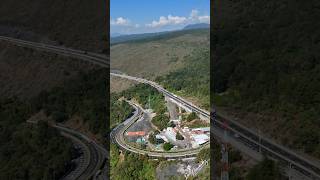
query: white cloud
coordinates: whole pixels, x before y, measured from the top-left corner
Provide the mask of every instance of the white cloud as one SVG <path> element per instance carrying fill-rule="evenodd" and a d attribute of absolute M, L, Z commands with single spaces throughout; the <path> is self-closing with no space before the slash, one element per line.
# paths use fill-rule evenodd
<path fill-rule="evenodd" d="M 210 21 L 210 16 L 200 16 L 198 17 L 199 21 L 199 22 L 204 23 L 208 23 L 209 25 Z"/>
<path fill-rule="evenodd" d="M 110 23 L 111 25 L 120 26 L 126 26 L 130 25 L 130 20 L 122 17 L 120 17 L 116 18 L 115 20 L 113 19 L 111 19 Z"/>
<path fill-rule="evenodd" d="M 210 23 L 210 16 L 207 15 L 199 16 L 199 11 L 194 9 L 194 10 L 191 11 L 189 18 L 193 23 L 201 22 L 202 23 Z"/>
<path fill-rule="evenodd" d="M 198 10 L 192 10 L 190 14 L 190 17 L 188 18 L 193 19 L 197 19 L 198 15 Z"/>
<path fill-rule="evenodd" d="M 202 15 L 202 16 L 199 15 L 199 11 L 195 9 L 193 9 L 190 14 L 189 17 L 177 16 L 168 15 L 167 17 L 163 16 L 160 17 L 158 21 L 154 20 L 150 23 L 145 25 L 147 26 L 145 27 L 150 27 L 154 28 L 171 25 L 178 25 L 192 23 L 210 23 L 210 16 L 206 15 Z"/>
<path fill-rule="evenodd" d="M 182 17 L 169 15 L 167 17 L 163 16 L 162 15 L 159 19 L 159 21 L 152 21 L 152 23 L 148 24 L 145 25 L 148 27 L 159 27 L 169 25 L 174 25 L 186 23 L 187 19 L 186 17 Z"/>

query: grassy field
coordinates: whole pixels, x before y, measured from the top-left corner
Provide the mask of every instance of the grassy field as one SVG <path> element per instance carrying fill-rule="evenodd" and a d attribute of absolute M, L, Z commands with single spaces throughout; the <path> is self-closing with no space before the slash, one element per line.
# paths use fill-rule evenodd
<path fill-rule="evenodd" d="M 184 67 L 185 65 L 183 60 L 185 56 L 189 55 L 195 47 L 204 46 L 209 46 L 209 30 L 199 30 L 197 31 L 186 31 L 174 36 L 169 34 L 163 37 L 159 38 L 154 37 L 154 38 L 135 41 L 113 45 L 110 50 L 111 54 L 111 69 L 116 69 L 124 72 L 128 74 L 141 77 L 145 77 L 150 79 L 154 79 L 158 76 L 164 75 L 179 68 Z"/>

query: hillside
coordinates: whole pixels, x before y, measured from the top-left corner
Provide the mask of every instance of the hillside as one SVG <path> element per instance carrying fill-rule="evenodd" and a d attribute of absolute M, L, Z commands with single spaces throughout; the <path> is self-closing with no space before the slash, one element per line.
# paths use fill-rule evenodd
<path fill-rule="evenodd" d="M 101 142 L 107 131 L 106 121 L 107 117 L 106 102 L 108 90 L 105 78 L 109 72 L 88 62 L 54 54 L 16 46 L 0 40 L 0 142 L 0 179 L 59 179 L 75 168 L 73 160 L 80 155 L 70 141 L 65 139 L 56 129 L 47 125 L 46 121 L 64 123 L 80 131 L 87 133 Z M 2 0 L 0 7 L 0 36 L 8 36 L 28 40 L 59 45 L 98 52 L 107 52 L 108 38 L 106 33 L 108 17 L 106 11 L 107 1 L 55 0 L 36 0 L 28 1 Z M 40 122 L 36 125 L 25 122 L 30 119 Z"/>
<path fill-rule="evenodd" d="M 245 0 L 243 1 L 217 1 L 216 6 L 216 17 L 212 37 L 214 48 L 213 52 L 215 63 L 213 72 L 215 97 L 214 102 L 218 107 L 218 111 L 236 117 L 244 124 L 254 129 L 261 129 L 267 136 L 271 136 L 279 142 L 297 150 L 305 152 L 310 155 L 320 158 L 320 125 L 319 121 L 320 115 L 320 52 L 320 35 L 319 31 L 320 3 L 314 0 L 307 3 L 300 1 L 274 0 L 266 1 L 255 1 Z"/>
<path fill-rule="evenodd" d="M 81 49 L 85 49 L 97 52 L 101 52 L 108 47 L 109 36 L 107 35 L 107 31 L 109 24 L 107 23 L 108 17 L 106 10 L 110 8 L 106 6 L 110 3 L 108 3 L 104 0 L 96 1 L 91 1 L 73 0 L 69 1 L 61 0 L 38 0 L 28 1 L 6 0 L 2 0 L 0 7 L 0 35 L 8 35 L 24 39 L 51 42 Z"/>
<path fill-rule="evenodd" d="M 76 76 L 81 72 L 86 72 L 96 67 L 94 65 L 86 62 L 68 58 L 44 52 L 42 52 L 26 48 L 18 47 L 4 42 L 0 42 L 0 91 L 0 98 L 16 96 L 22 99 L 29 99 L 37 95 L 44 90 L 48 90 L 54 87 L 62 85 L 63 81 L 70 79 Z"/>
<path fill-rule="evenodd" d="M 172 34 L 167 34 L 150 38 L 147 38 L 135 41 L 130 41 L 126 43 L 122 43 L 111 46 L 110 52 L 111 62 L 111 69 L 116 69 L 127 73 L 133 75 L 143 77 L 141 76 L 147 77 L 153 79 L 158 76 L 166 74 L 171 71 L 180 67 L 184 66 L 183 58 L 188 55 L 197 47 L 209 46 L 209 30 L 198 30 L 194 31 L 188 31 L 176 32 Z"/>
<path fill-rule="evenodd" d="M 186 26 L 183 28 L 184 30 L 199 29 L 203 29 L 210 28 L 210 24 L 204 23 L 200 23 L 196 24 L 190 24 Z"/>

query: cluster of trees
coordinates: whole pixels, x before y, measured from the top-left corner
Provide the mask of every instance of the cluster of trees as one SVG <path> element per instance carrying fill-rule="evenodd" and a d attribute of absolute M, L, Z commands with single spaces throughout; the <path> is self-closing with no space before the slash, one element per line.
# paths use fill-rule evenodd
<path fill-rule="evenodd" d="M 32 101 L 32 105 L 35 111 L 44 110 L 47 115 L 52 117 L 58 122 L 62 122 L 66 120 L 74 115 L 80 116 L 89 126 L 89 130 L 95 134 L 101 134 L 103 135 L 107 133 L 107 121 L 108 117 L 107 112 L 108 112 L 107 107 L 106 100 L 108 96 L 106 89 L 107 86 L 105 78 L 106 78 L 108 73 L 106 69 L 94 69 L 87 73 L 81 73 L 73 79 L 66 82 L 62 86 L 56 87 L 48 91 L 43 91 L 39 96 L 35 97 Z"/>
<path fill-rule="evenodd" d="M 209 108 L 210 104 L 210 52 L 208 46 L 204 46 L 196 49 L 191 52 L 190 55 L 184 57 L 185 67 L 181 68 L 169 73 L 168 75 L 156 77 L 156 81 L 163 85 L 166 88 L 172 91 L 181 93 L 182 95 L 194 97 L 198 98 L 204 108 Z"/>
<path fill-rule="evenodd" d="M 186 118 L 186 120 L 190 122 L 191 121 L 199 117 L 197 115 L 195 112 L 193 112 L 189 114 Z"/>
<path fill-rule="evenodd" d="M 115 145 L 111 145 L 110 149 L 111 151 L 111 164 L 110 162 L 111 170 L 111 179 L 120 180 L 129 180 L 133 179 L 142 180 L 151 180 L 156 179 L 156 166 L 157 166 L 156 162 L 148 160 L 148 158 L 144 156 L 126 152 L 123 159 L 121 161 L 120 158 L 119 150 Z"/>
<path fill-rule="evenodd" d="M 166 129 L 164 128 L 168 127 L 168 124 L 170 120 L 168 116 L 165 114 L 157 114 L 154 118 L 153 116 L 152 123 L 156 126 L 161 130 Z"/>
<path fill-rule="evenodd" d="M 156 135 L 153 133 L 149 134 L 149 135 L 148 139 L 151 144 L 156 144 L 157 142 Z"/>
<path fill-rule="evenodd" d="M 120 95 L 112 94 L 110 96 L 110 126 L 111 128 L 116 125 L 122 122 L 130 116 L 134 110 L 134 108 L 125 101 L 123 99 L 122 101 L 118 100 Z"/>
<path fill-rule="evenodd" d="M 39 121 L 38 124 L 32 125 L 25 122 L 33 113 L 30 104 L 22 102 L 16 98 L 12 98 L 10 99 L 0 100 L 0 179 L 33 179 L 37 180 L 44 179 L 58 179 L 70 168 L 73 151 L 71 142 L 65 140 L 57 131 L 57 130 L 51 127 L 44 121 Z"/>
<path fill-rule="evenodd" d="M 139 84 L 127 90 L 120 93 L 119 96 L 123 96 L 127 99 L 135 98 L 133 99 L 135 99 L 146 108 L 152 108 L 157 115 L 152 119 L 152 123 L 156 126 L 161 130 L 167 127 L 169 122 L 169 117 L 165 114 L 166 110 L 164 98 L 162 94 L 161 94 L 155 89 L 154 88 L 144 84 Z"/>
<path fill-rule="evenodd" d="M 176 138 L 178 140 L 184 140 L 184 137 L 178 132 L 177 131 Z"/>
<path fill-rule="evenodd" d="M 196 161 L 199 162 L 206 160 L 209 161 L 211 156 L 210 155 L 210 148 L 205 148 L 201 150 L 197 155 Z"/>
<path fill-rule="evenodd" d="M 163 144 L 163 149 L 166 151 L 170 151 L 174 146 L 174 145 L 168 142 L 167 142 Z"/>
<path fill-rule="evenodd" d="M 259 163 L 252 168 L 248 173 L 246 177 L 247 180 L 257 180 L 255 179 L 264 180 L 283 180 L 288 179 L 282 175 L 278 166 L 275 162 L 269 159 L 265 159 Z"/>
<path fill-rule="evenodd" d="M 244 112 L 265 113 L 277 115 L 276 121 L 284 121 L 286 126 L 272 122 L 278 126 L 276 133 L 285 131 L 286 136 L 281 136 L 283 142 L 295 148 L 299 149 L 320 158 L 320 126 L 319 121 L 320 113 L 320 45 L 320 32 L 315 30 L 320 28 L 319 18 L 320 18 L 319 2 L 314 0 L 307 3 L 301 1 L 271 0 L 266 2 L 245 0 L 243 1 L 228 1 L 221 3 L 221 6 L 229 10 L 217 10 L 216 24 L 212 30 L 212 38 L 214 46 L 213 54 L 215 61 L 212 74 L 214 79 L 213 89 L 216 94 L 213 102 L 217 105 L 238 108 Z"/>
<path fill-rule="evenodd" d="M 156 112 L 160 114 L 166 112 L 165 102 L 164 99 L 163 95 L 158 92 L 157 90 L 150 86 L 145 84 L 138 84 L 131 88 L 120 93 L 120 96 L 124 96 L 126 99 L 130 99 L 132 98 L 136 99 L 139 103 L 143 105 L 144 108 L 151 108 Z M 149 103 L 150 101 L 150 106 L 152 107 L 149 107 Z"/>

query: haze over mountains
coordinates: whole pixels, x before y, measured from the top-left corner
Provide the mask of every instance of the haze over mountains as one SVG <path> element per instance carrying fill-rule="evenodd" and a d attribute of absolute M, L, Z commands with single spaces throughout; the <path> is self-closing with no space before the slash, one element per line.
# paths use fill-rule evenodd
<path fill-rule="evenodd" d="M 129 34 L 113 33 L 110 34 L 111 40 L 111 44 L 121 43 L 127 41 L 139 40 L 142 39 L 154 37 L 161 35 L 169 34 L 172 33 L 187 30 L 206 29 L 210 28 L 210 25 L 205 23 L 198 23 L 196 24 L 191 24 L 187 25 L 183 28 L 179 30 L 173 31 L 167 31 L 152 33 L 133 34 Z"/>

